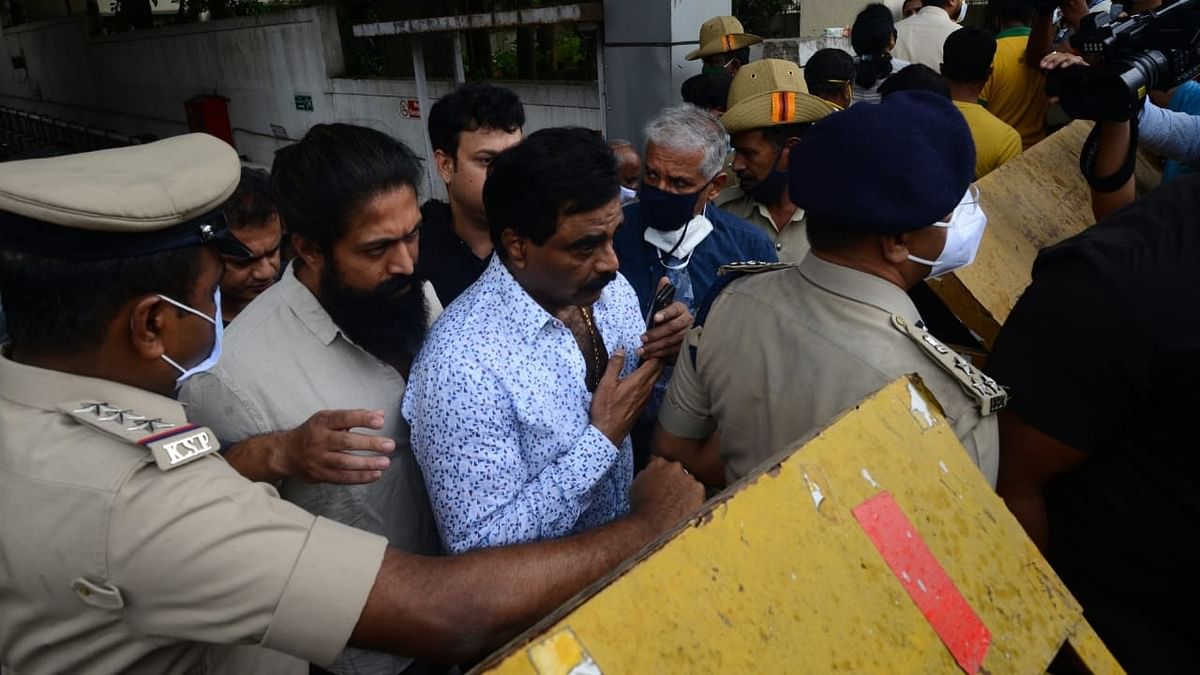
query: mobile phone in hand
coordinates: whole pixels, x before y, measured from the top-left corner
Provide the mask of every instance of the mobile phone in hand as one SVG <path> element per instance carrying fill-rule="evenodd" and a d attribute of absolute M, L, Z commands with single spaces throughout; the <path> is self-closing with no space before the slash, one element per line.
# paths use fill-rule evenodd
<path fill-rule="evenodd" d="M 650 310 L 646 318 L 647 331 L 655 327 L 654 315 L 663 310 L 674 302 L 676 291 L 676 287 L 669 283 L 659 290 L 655 297 Z"/>

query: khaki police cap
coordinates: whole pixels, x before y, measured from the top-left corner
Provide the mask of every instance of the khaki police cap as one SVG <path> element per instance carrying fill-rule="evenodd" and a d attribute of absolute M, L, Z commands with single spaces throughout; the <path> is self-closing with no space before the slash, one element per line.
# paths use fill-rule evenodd
<path fill-rule="evenodd" d="M 735 51 L 763 41 L 761 37 L 751 34 L 745 33 L 743 26 L 739 20 L 731 16 L 716 16 L 705 22 L 701 27 L 699 37 L 700 46 L 686 55 L 686 60 L 695 60 L 703 57 Z"/>
<path fill-rule="evenodd" d="M 757 128 L 818 121 L 837 109 L 832 104 L 818 97 L 809 94 L 799 66 L 791 61 L 775 59 L 764 59 L 742 67 L 732 81 L 728 97 L 727 110 L 720 118 L 729 134 Z"/>
<path fill-rule="evenodd" d="M 249 253 L 227 230 L 221 207 L 238 186 L 241 172 L 238 155 L 228 144 L 210 135 L 195 133 L 135 146 L 48 158 L 0 163 L 0 245 L 36 254 L 69 259 L 98 260 L 135 256 L 210 243 L 216 243 L 224 253 L 243 256 Z"/>

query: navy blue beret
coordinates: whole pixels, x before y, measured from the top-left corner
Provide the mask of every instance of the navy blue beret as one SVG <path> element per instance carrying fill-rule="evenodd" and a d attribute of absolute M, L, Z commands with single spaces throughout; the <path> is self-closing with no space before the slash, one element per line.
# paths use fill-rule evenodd
<path fill-rule="evenodd" d="M 896 234 L 924 228 L 954 211 L 973 179 L 975 168 L 974 143 L 963 114 L 947 98 L 927 91 L 908 91 L 891 94 L 880 104 L 860 103 L 817 122 L 789 154 L 789 192 L 792 203 L 831 225 L 871 234 Z"/>

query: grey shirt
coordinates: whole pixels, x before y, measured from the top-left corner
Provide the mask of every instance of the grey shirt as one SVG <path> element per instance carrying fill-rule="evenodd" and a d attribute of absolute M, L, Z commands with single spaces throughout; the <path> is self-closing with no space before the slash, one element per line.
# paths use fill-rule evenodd
<path fill-rule="evenodd" d="M 733 282 L 717 297 L 703 326 L 692 331 L 680 356 L 658 421 L 676 437 L 698 439 L 720 430 L 720 449 L 729 482 L 747 475 L 761 462 L 833 421 L 837 415 L 904 374 L 917 372 L 938 401 L 968 454 L 993 486 L 998 472 L 998 432 L 995 415 L 982 415 L 976 401 L 965 393 L 962 384 L 895 325 L 894 316 L 916 326 L 921 317 L 904 290 L 879 277 L 827 262 L 810 253 L 797 267 L 748 275 Z"/>
<path fill-rule="evenodd" d="M 243 310 L 225 333 L 222 359 L 211 372 L 196 375 L 185 382 L 179 399 L 188 405 L 188 420 L 211 428 L 226 448 L 253 436 L 296 428 L 317 411 L 329 409 L 356 409 L 385 410 L 385 427 L 378 433 L 396 440 L 390 466 L 379 480 L 371 484 L 350 486 L 306 483 L 296 478 L 284 480 L 278 488 L 281 496 L 312 513 L 386 537 L 390 545 L 409 552 L 433 555 L 439 551 L 437 534 L 422 475 L 409 447 L 409 429 L 399 412 L 406 380 L 394 369 L 357 346 L 343 334 L 312 293 L 295 276 L 294 264 L 285 271 L 282 279 Z M 332 670 L 343 675 L 363 673 L 397 673 L 409 665 L 410 659 L 375 652 L 347 649 Z M 442 309 L 430 285 L 422 285 L 431 311 L 431 322 Z"/>

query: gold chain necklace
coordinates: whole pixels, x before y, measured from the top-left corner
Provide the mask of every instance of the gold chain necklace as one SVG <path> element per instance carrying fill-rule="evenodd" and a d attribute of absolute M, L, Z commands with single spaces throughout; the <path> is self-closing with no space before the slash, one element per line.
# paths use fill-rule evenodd
<path fill-rule="evenodd" d="M 594 391 L 598 385 L 602 375 L 601 362 L 601 355 L 600 351 L 602 342 L 593 320 L 592 312 L 592 308 L 580 306 L 580 311 L 589 332 L 589 338 L 591 342 L 593 373 L 592 377 L 587 379 L 585 383 L 589 391 Z"/>

